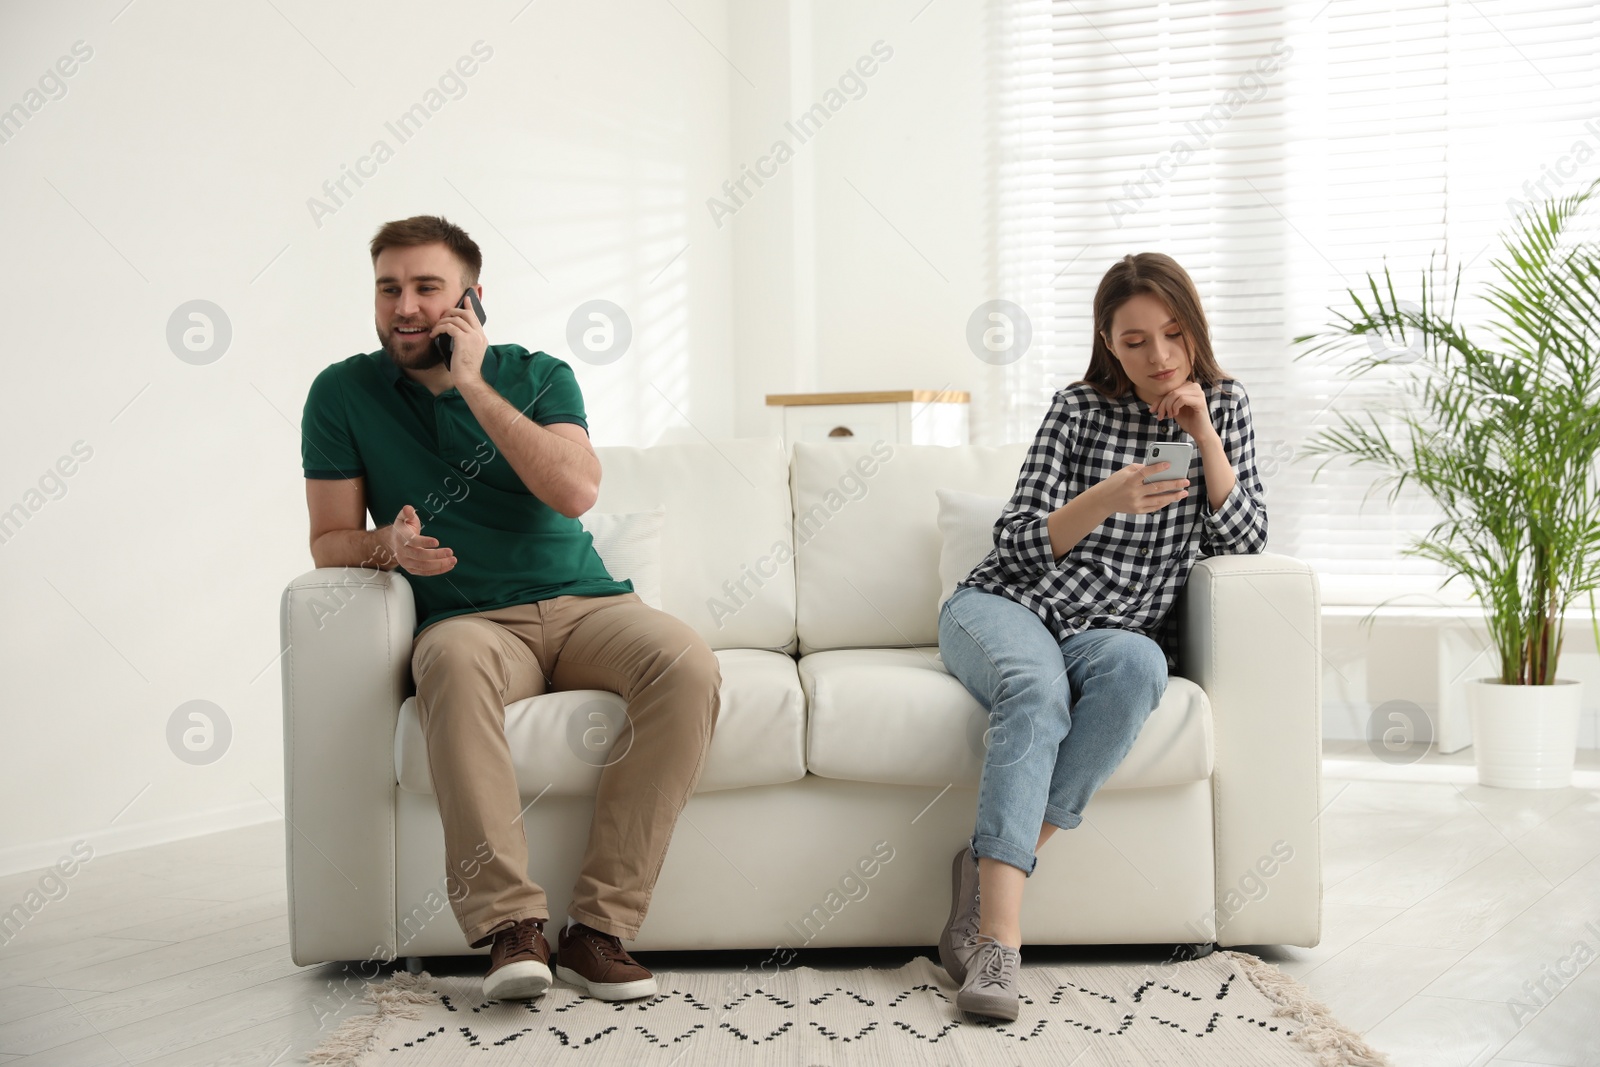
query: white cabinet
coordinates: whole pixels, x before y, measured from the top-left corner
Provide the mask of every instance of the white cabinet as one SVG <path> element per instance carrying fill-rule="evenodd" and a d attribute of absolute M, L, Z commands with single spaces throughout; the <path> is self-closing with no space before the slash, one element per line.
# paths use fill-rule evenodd
<path fill-rule="evenodd" d="M 906 390 L 881 392 L 792 394 L 768 395 L 766 404 L 783 408 L 783 437 L 789 447 L 796 441 L 884 442 L 895 444 L 967 445 L 969 393 L 954 391 Z"/>

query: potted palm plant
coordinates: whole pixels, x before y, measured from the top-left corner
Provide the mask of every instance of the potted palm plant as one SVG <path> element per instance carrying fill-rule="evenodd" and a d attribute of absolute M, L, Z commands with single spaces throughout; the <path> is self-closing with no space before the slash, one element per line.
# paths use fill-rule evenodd
<path fill-rule="evenodd" d="M 1470 581 L 1499 657 L 1499 674 L 1466 682 L 1479 783 L 1528 789 L 1570 785 L 1582 692 L 1578 681 L 1557 677 L 1566 612 L 1582 596 L 1600 585 L 1600 251 L 1576 232 L 1580 213 L 1600 186 L 1599 180 L 1573 195 L 1546 200 L 1524 210 L 1499 237 L 1501 253 L 1482 292 L 1485 313 L 1470 327 L 1456 315 L 1462 270 L 1423 270 L 1419 301 L 1400 300 L 1387 264 L 1379 277 L 1367 274 L 1365 292 L 1348 291 L 1354 307 L 1318 333 L 1296 338 L 1300 358 L 1326 352 L 1355 352 L 1352 374 L 1382 372 L 1394 380 L 1392 410 L 1339 414 L 1340 426 L 1321 431 L 1307 442 L 1303 454 L 1339 456 L 1383 470 L 1375 485 L 1392 484 L 1391 505 L 1408 479 L 1421 488 L 1445 516 L 1403 553 L 1439 561 L 1451 572 L 1440 587 L 1459 576 Z"/>

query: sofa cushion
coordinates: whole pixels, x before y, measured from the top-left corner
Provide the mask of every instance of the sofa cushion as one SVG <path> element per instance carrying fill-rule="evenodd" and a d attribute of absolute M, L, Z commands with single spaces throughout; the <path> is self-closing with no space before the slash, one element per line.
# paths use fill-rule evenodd
<path fill-rule="evenodd" d="M 937 488 L 1010 498 L 1028 445 L 941 447 L 847 441 L 839 442 L 795 442 L 791 476 L 795 526 L 798 642 L 800 652 L 875 647 L 909 647 L 937 643 L 937 612 L 941 591 Z"/>
<path fill-rule="evenodd" d="M 784 783 L 804 777 L 804 704 L 793 657 L 783 653 L 737 649 L 716 651 L 722 673 L 721 706 L 697 792 Z M 602 768 L 623 758 L 630 735 L 625 728 L 624 701 L 616 694 L 586 690 L 552 692 L 514 702 L 506 707 L 506 729 L 521 794 L 530 799 L 547 790 L 555 796 L 594 796 Z M 428 794 L 434 792 L 415 695 L 401 705 L 394 754 L 397 782 L 405 791 Z"/>
<path fill-rule="evenodd" d="M 646 605 L 662 611 L 661 588 L 662 553 L 661 534 L 665 519 L 665 509 L 657 507 L 651 510 L 608 515 L 591 509 L 579 518 L 583 528 L 592 536 L 594 550 L 599 554 L 607 572 L 614 580 L 630 580 L 634 591 Z"/>
<path fill-rule="evenodd" d="M 646 448 L 614 446 L 596 447 L 603 471 L 596 510 L 605 513 L 637 512 L 663 507 L 661 597 L 663 609 L 690 624 L 715 649 L 744 648 L 793 651 L 795 644 L 795 599 L 788 455 L 780 439 L 773 437 L 658 445 Z"/>
<path fill-rule="evenodd" d="M 937 646 L 915 648 L 835 650 L 802 656 L 798 668 L 808 704 L 807 768 L 815 775 L 845 780 L 942 788 L 948 785 L 976 787 L 980 776 L 987 718 L 982 707 L 942 665 Z M 1211 711 L 1203 690 L 1188 679 L 1172 675 L 1162 700 L 1152 713 L 1131 750 L 1102 789 L 1124 789 L 1174 785 L 1209 778 L 1214 754 Z"/>
<path fill-rule="evenodd" d="M 948 489 L 940 489 L 935 492 L 938 503 L 938 524 L 941 540 L 939 563 L 940 594 L 939 609 L 952 595 L 957 587 L 995 548 L 994 528 L 1010 498 L 1006 497 L 967 493 Z"/>

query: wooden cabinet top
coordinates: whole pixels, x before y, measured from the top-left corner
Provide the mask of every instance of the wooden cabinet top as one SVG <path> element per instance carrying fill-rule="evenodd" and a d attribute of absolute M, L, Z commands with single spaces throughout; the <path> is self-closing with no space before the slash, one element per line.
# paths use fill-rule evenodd
<path fill-rule="evenodd" d="M 917 402 L 970 403 L 970 395 L 967 391 L 933 390 L 900 390 L 894 391 L 785 394 L 769 394 L 766 398 L 767 405 L 773 406 L 896 403 L 901 402 Z"/>

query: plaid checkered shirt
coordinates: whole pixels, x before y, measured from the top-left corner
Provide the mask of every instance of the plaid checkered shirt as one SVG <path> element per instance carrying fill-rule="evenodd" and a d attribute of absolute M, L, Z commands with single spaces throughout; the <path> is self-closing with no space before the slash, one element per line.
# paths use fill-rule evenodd
<path fill-rule="evenodd" d="M 1053 557 L 1047 527 L 1048 514 L 1127 465 L 1143 461 L 1150 445 L 1175 441 L 1196 443 L 1172 418 L 1158 420 L 1132 391 L 1118 401 L 1108 400 L 1087 384 L 1071 385 L 1057 392 L 1021 468 L 1016 490 L 994 526 L 995 549 L 960 583 L 1010 598 L 1038 614 L 1059 642 L 1086 629 L 1115 627 L 1143 633 L 1156 639 L 1172 669 L 1176 668 L 1177 620 L 1172 609 L 1197 557 L 1264 552 L 1268 528 L 1263 487 L 1256 467 L 1254 437 L 1247 393 L 1236 379 L 1223 379 L 1204 390 L 1209 415 L 1236 475 L 1236 484 L 1219 509 L 1210 508 L 1201 456 L 1197 447 L 1187 475 L 1191 483 L 1187 497 L 1148 514 L 1113 514 L 1058 560 Z"/>

